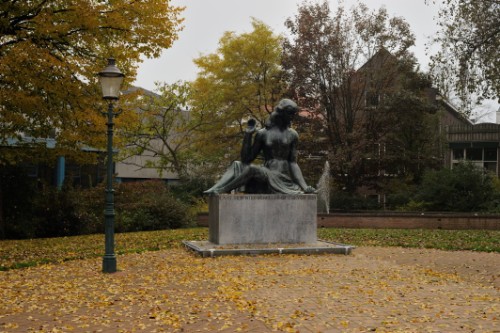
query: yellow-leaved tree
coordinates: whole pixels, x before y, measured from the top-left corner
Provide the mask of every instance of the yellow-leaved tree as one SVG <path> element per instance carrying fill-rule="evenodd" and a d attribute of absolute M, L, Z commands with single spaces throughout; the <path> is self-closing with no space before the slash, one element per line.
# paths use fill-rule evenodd
<path fill-rule="evenodd" d="M 14 164 L 28 153 L 31 158 L 44 156 L 49 151 L 67 156 L 79 153 L 82 147 L 88 146 L 97 148 L 104 147 L 105 137 L 105 118 L 99 113 L 103 108 L 96 75 L 106 64 L 106 58 L 114 56 L 119 67 L 126 75 L 126 83 L 134 80 L 141 57 L 158 57 L 163 49 L 169 48 L 176 39 L 182 23 L 180 16 L 183 8 L 173 6 L 168 0 L 126 1 L 92 0 L 33 0 L 27 1 L 8 0 L 0 2 L 0 148 L 0 165 Z M 55 148 L 47 151 L 45 138 L 54 138 Z M 26 144 L 30 149 L 11 149 Z M 124 114 L 123 121 L 132 116 Z"/>
<path fill-rule="evenodd" d="M 242 138 L 241 134 L 248 119 L 253 118 L 262 126 L 278 101 L 283 97 L 284 87 L 281 67 L 282 37 L 274 34 L 268 26 L 254 18 L 252 22 L 253 31 L 247 33 L 237 34 L 233 32 L 226 32 L 219 41 L 219 47 L 215 53 L 202 56 L 194 60 L 200 71 L 196 79 L 192 84 L 193 93 L 191 119 L 198 124 L 196 135 L 193 139 L 198 156 L 193 155 L 193 162 L 198 157 L 198 161 L 204 161 L 204 173 L 209 174 L 227 166 L 231 160 L 239 159 L 239 152 Z M 215 170 L 210 170 L 207 166 L 214 166 Z"/>

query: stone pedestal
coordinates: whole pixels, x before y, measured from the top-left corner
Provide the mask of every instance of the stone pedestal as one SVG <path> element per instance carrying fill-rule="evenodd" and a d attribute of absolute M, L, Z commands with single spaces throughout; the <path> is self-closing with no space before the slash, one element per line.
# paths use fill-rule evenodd
<path fill-rule="evenodd" d="M 257 244 L 280 243 L 297 243 L 312 244 L 317 242 L 317 199 L 315 194 L 293 195 L 282 195 L 278 194 L 268 195 L 237 195 L 223 194 L 209 197 L 209 241 L 214 244 Z"/>

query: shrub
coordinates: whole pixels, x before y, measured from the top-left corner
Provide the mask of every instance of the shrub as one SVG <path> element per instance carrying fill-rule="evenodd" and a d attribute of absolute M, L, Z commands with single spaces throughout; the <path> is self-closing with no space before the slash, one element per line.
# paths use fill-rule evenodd
<path fill-rule="evenodd" d="M 79 230 L 81 234 L 104 233 L 104 219 L 103 215 L 104 209 L 104 201 L 105 195 L 104 184 L 99 184 L 97 187 L 83 189 L 73 192 L 76 201 L 75 206 L 75 215 L 78 219 L 80 226 Z"/>
<path fill-rule="evenodd" d="M 412 197 L 415 195 L 415 186 L 412 179 L 404 179 L 396 178 L 390 180 L 384 188 L 385 193 L 387 193 L 386 200 L 386 209 L 401 210 L 403 206 L 406 208 L 411 202 Z"/>
<path fill-rule="evenodd" d="M 44 187 L 37 195 L 34 207 L 35 207 L 35 217 L 37 224 L 36 237 L 56 237 L 74 235 L 79 234 L 77 229 L 79 224 L 75 215 L 75 199 L 74 201 L 72 190 L 67 189 L 60 191 L 51 187 Z"/>
<path fill-rule="evenodd" d="M 78 189 L 66 184 L 61 190 L 47 186 L 39 191 L 34 205 L 35 209 L 35 216 L 37 223 L 36 237 L 56 237 L 78 235 L 101 232 L 104 230 L 103 225 L 103 217 L 104 197 L 102 188 Z"/>
<path fill-rule="evenodd" d="M 495 191 L 494 189 L 492 177 L 471 163 L 460 163 L 452 169 L 444 169 L 436 171 L 430 171 L 424 174 L 422 183 L 414 200 L 418 202 L 424 202 L 427 210 L 436 211 L 460 211 L 464 212 L 481 211 L 486 211 Z"/>
<path fill-rule="evenodd" d="M 143 182 L 124 183 L 116 186 L 115 196 L 116 224 L 116 230 L 119 232 L 155 230 L 179 228 L 191 225 L 194 219 L 187 205 L 174 197 L 165 183 L 161 181 L 145 181 Z"/>
<path fill-rule="evenodd" d="M 487 211 L 490 213 L 500 214 L 500 178 L 496 177 L 491 177 L 493 192 L 490 200 L 486 203 Z"/>
<path fill-rule="evenodd" d="M 419 212 L 427 210 L 427 206 L 425 202 L 419 202 L 411 200 L 409 202 L 405 204 L 398 207 L 399 212 L 400 211 L 411 212 Z"/>
<path fill-rule="evenodd" d="M 373 197 L 356 195 L 357 194 L 352 194 L 342 191 L 333 191 L 330 196 L 330 211 L 335 210 L 376 210 L 381 208 L 377 198 Z"/>
<path fill-rule="evenodd" d="M 204 198 L 203 192 L 213 186 L 214 181 L 205 177 L 194 177 L 190 178 L 185 178 L 181 179 L 179 183 L 171 186 L 170 189 L 173 195 L 178 199 L 187 204 L 191 205 L 195 205 L 199 203 L 200 199 Z"/>
<path fill-rule="evenodd" d="M 48 186 L 36 186 L 36 183 L 27 182 L 26 184 L 21 181 L 24 177 L 16 177 L 9 175 L 10 185 L 2 188 L 9 191 L 4 204 L 5 228 L 4 237 L 13 239 L 68 236 L 100 233 L 104 233 L 104 220 L 105 190 L 103 183 L 94 188 L 82 189 L 65 185 L 61 190 Z M 192 225 L 195 219 L 188 205 L 175 198 L 163 181 L 146 181 L 145 182 L 114 184 L 115 194 L 115 232 L 121 232 L 155 230 L 179 228 Z"/>
<path fill-rule="evenodd" d="M 0 166 L 0 212 L 3 225 L 1 226 L 0 237 L 11 238 L 27 238 L 34 237 L 36 233 L 36 222 L 33 218 L 34 214 L 34 206 L 33 206 L 37 191 L 37 182 L 32 178 L 26 177 L 26 171 L 19 167 L 7 166 Z"/>

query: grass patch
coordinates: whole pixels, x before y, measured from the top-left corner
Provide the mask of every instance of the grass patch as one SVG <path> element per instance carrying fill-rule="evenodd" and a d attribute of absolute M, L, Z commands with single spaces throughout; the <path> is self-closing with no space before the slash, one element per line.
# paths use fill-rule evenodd
<path fill-rule="evenodd" d="M 86 235 L 82 236 L 34 239 L 26 240 L 6 240 L 0 241 L 0 271 L 33 266 L 48 263 L 58 263 L 66 261 L 99 257 L 104 254 L 104 235 Z M 181 229 L 127 233 L 119 233 L 115 234 L 115 254 L 120 255 L 131 253 L 138 253 L 180 247 L 182 246 L 182 240 L 202 240 L 208 238 L 208 229 L 204 228 L 191 228 L 187 229 Z"/>
<path fill-rule="evenodd" d="M 420 248 L 431 248 L 447 250 L 468 250 L 488 252 L 500 252 L 500 231 L 480 230 L 434 230 L 412 229 L 348 229 L 322 228 L 318 231 L 318 238 L 325 240 L 359 246 L 394 246 Z M 57 263 L 65 261 L 99 257 L 104 254 L 104 235 L 88 235 L 84 236 L 23 240 L 8 240 L 0 241 L 0 270 L 6 270 L 34 266 L 47 263 Z M 183 229 L 128 233 L 120 233 L 115 235 L 115 252 L 119 255 L 130 253 L 141 253 L 147 251 L 155 251 L 173 248 L 178 248 L 182 246 L 181 240 L 203 240 L 208 238 L 208 228 L 190 228 Z"/>
<path fill-rule="evenodd" d="M 486 252 L 500 252 L 500 231 L 492 230 L 449 230 L 427 229 L 348 229 L 322 228 L 318 230 L 318 238 L 325 240 L 359 246 L 388 246 L 414 248 L 429 248 L 445 250 L 466 250 Z"/>

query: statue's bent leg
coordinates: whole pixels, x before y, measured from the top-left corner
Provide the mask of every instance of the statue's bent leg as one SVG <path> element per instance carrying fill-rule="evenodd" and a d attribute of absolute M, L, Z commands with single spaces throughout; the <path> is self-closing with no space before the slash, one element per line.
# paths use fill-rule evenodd
<path fill-rule="evenodd" d="M 258 167 L 252 165 L 248 165 L 242 164 L 243 168 L 240 173 L 237 177 L 233 177 L 230 182 L 229 182 L 222 187 L 220 188 L 219 193 L 227 193 L 234 189 L 236 189 L 246 185 L 249 181 L 251 179 L 257 174 L 258 168 Z"/>
<path fill-rule="evenodd" d="M 240 179 L 246 179 L 249 173 L 250 166 L 244 164 L 239 161 L 234 161 L 227 170 L 218 182 L 208 190 L 204 191 L 204 193 L 225 193 L 229 192 L 234 189 L 243 185 L 246 181 L 246 180 L 240 185 L 234 186 L 235 183 L 240 183 Z"/>

